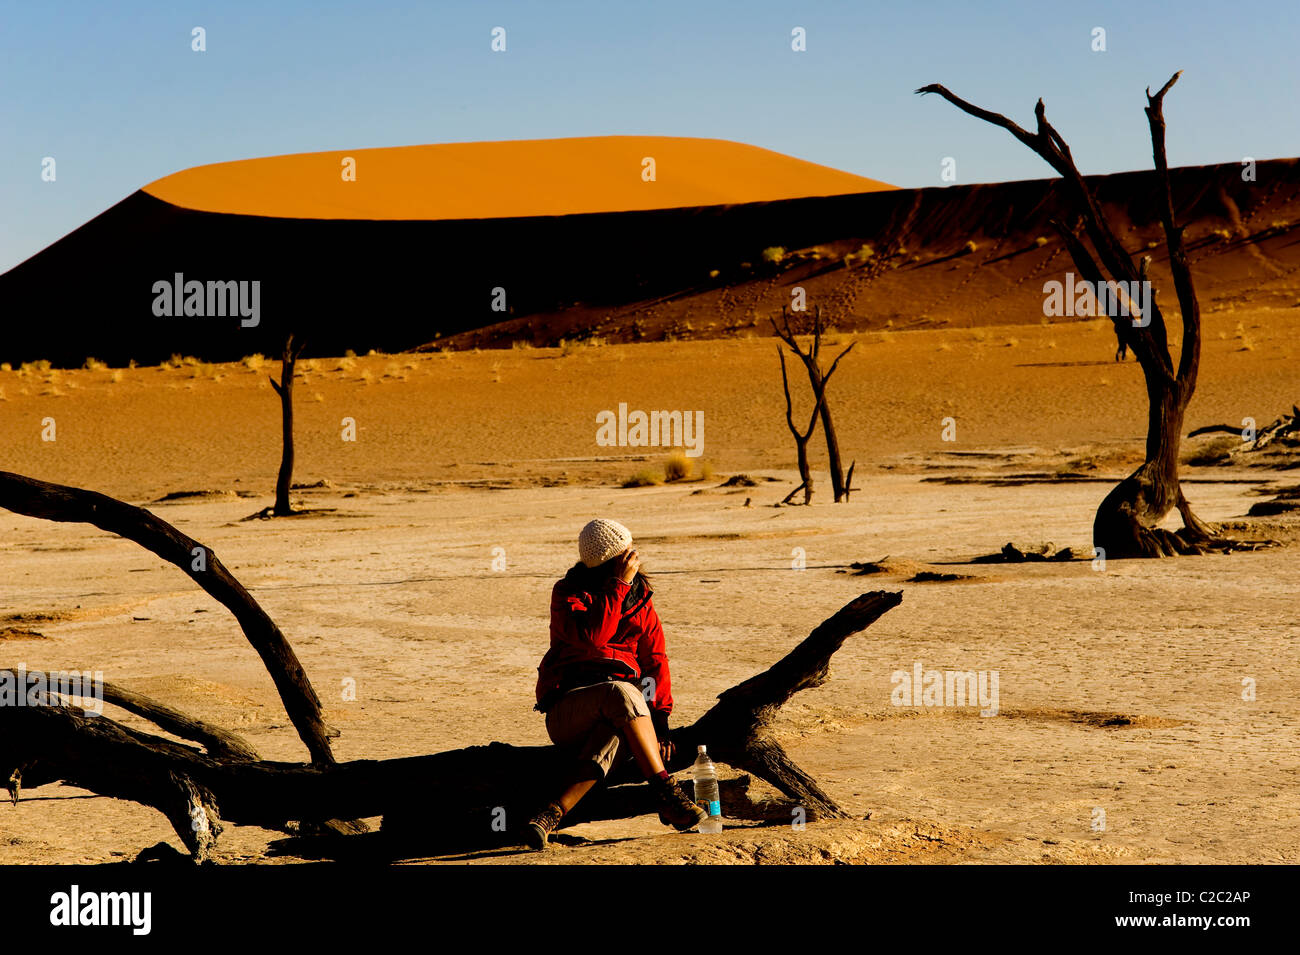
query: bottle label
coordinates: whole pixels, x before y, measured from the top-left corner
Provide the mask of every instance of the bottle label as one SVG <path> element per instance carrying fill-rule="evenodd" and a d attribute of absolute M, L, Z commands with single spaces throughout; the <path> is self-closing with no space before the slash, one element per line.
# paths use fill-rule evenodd
<path fill-rule="evenodd" d="M 709 802 L 708 803 L 708 812 L 710 817 L 721 817 L 720 800 L 714 800 Z"/>

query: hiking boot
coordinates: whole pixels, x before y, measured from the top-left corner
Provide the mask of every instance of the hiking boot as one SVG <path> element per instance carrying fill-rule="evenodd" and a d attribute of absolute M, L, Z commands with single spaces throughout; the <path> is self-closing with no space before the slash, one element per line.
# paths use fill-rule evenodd
<path fill-rule="evenodd" d="M 546 849 L 549 837 L 558 827 L 564 814 L 562 809 L 557 803 L 550 803 L 547 807 L 540 811 L 531 819 L 525 828 L 524 835 L 526 844 L 536 850 Z"/>
<path fill-rule="evenodd" d="M 682 832 L 687 831 L 697 826 L 708 818 L 708 813 L 688 796 L 675 780 L 670 779 L 655 786 L 657 799 L 660 807 L 659 818 L 662 823 Z"/>

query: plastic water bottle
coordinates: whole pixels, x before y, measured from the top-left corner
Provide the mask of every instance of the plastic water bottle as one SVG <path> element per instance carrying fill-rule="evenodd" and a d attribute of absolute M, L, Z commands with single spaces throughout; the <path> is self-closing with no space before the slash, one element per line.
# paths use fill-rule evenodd
<path fill-rule="evenodd" d="M 698 825 L 698 831 L 702 833 L 719 833 L 723 830 L 720 803 L 720 796 L 715 767 L 707 753 L 706 746 L 700 745 L 698 749 L 698 755 L 693 767 L 694 797 L 697 804 L 708 811 L 710 817 Z"/>

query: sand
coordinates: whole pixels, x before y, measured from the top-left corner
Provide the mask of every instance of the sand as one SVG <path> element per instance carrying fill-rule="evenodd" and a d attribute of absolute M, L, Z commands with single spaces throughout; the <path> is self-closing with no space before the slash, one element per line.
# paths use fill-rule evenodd
<path fill-rule="evenodd" d="M 660 136 L 607 136 L 536 140 L 460 143 L 329 151 L 217 163 L 180 171 L 143 187 L 145 192 L 179 207 L 209 212 L 307 219 L 468 219 L 561 215 L 705 206 L 870 192 L 895 188 L 887 184 L 750 145 L 715 139 Z"/>
<path fill-rule="evenodd" d="M 783 744 L 857 818 L 827 825 L 740 827 L 719 837 L 670 834 L 651 817 L 575 828 L 584 842 L 539 855 L 475 853 L 474 862 L 1300 862 L 1300 703 L 1295 692 L 1296 547 L 1191 559 L 995 566 L 967 563 L 1009 541 L 1088 548 L 1095 504 L 1140 454 L 1144 409 L 1139 369 L 1113 363 L 1110 331 L 1097 323 L 862 334 L 831 388 L 843 448 L 858 463 L 852 502 L 833 506 L 824 473 L 812 508 L 772 507 L 794 484 L 772 339 L 315 359 L 298 384 L 298 481 L 329 484 L 296 494 L 318 514 L 273 522 L 240 520 L 269 503 L 278 459 L 278 407 L 265 377 L 277 364 L 0 373 L 0 459 L 9 470 L 104 491 L 141 503 L 215 549 L 287 633 L 325 702 L 340 759 L 405 756 L 489 741 L 545 742 L 531 696 L 536 664 L 546 646 L 547 592 L 572 559 L 572 537 L 589 515 L 613 515 L 632 527 L 655 583 L 673 665 L 678 722 L 695 719 L 721 690 L 766 667 L 856 593 L 901 588 L 904 602 L 835 655 L 830 682 L 788 703 L 774 729 Z M 264 670 L 229 615 L 178 571 L 134 545 L 84 526 L 50 524 L 0 512 L 0 653 L 7 664 L 89 670 L 242 733 L 269 759 L 306 758 Z M 1207 313 L 1202 377 L 1187 425 L 1272 418 L 1293 403 L 1300 309 L 1237 309 Z M 154 810 L 49 785 L 0 810 L 0 863 L 114 861 L 175 835 Z M 617 486 L 636 471 L 660 466 L 664 451 L 595 446 L 595 414 L 624 401 L 634 408 L 703 409 L 712 479 L 637 488 Z M 891 673 L 923 667 L 999 672 L 1000 713 L 891 705 Z M 1186 469 L 1187 494 L 1204 520 L 1240 522 L 1262 486 L 1296 484 L 1289 472 L 1228 465 Z M 221 838 L 221 861 L 284 861 L 273 832 L 233 826 Z M 1279 518 L 1250 529 L 1294 541 L 1296 521 Z M 951 583 L 906 583 L 921 568 L 971 577 Z M 854 576 L 847 565 L 888 556 L 886 574 Z M 718 488 L 724 477 L 745 471 L 755 487 Z M 220 493 L 153 504 L 165 494 L 199 489 Z M 359 441 L 341 441 L 342 418 L 355 418 Z M 957 442 L 941 440 L 942 417 L 956 418 Z M 56 419 L 57 441 L 40 441 L 44 417 Z M 357 702 L 341 699 L 346 677 L 357 680 Z M 1242 700 L 1242 679 L 1255 680 L 1256 700 Z M 1185 443 L 1189 455 L 1213 445 L 1209 437 Z M 505 549 L 506 569 L 493 571 L 494 547 Z M 999 478 L 1047 475 L 1012 486 Z"/>

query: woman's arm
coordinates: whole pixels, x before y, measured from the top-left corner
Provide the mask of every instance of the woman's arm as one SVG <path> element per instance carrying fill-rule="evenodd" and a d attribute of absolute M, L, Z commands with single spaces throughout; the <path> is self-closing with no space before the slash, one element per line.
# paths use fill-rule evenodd
<path fill-rule="evenodd" d="M 599 592 L 592 594 L 568 594 L 559 602 L 553 612 L 557 625 L 556 630 L 562 641 L 602 650 L 617 632 L 623 600 L 630 586 L 616 577 L 606 583 Z"/>
<path fill-rule="evenodd" d="M 641 671 L 643 689 L 651 689 L 648 700 L 656 729 L 661 739 L 667 736 L 668 717 L 674 707 L 671 691 L 671 679 L 665 639 L 660 618 L 652 602 L 647 603 L 645 612 L 647 616 L 644 631 L 638 643 L 638 663 Z M 653 682 L 646 684 L 647 678 Z"/>

